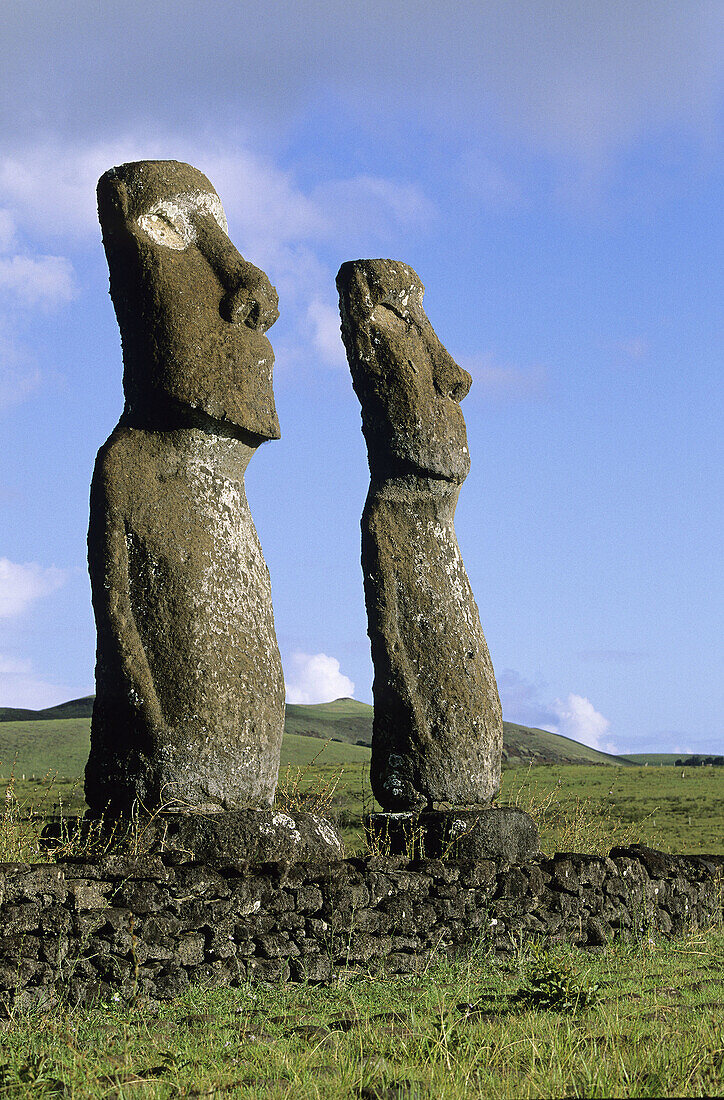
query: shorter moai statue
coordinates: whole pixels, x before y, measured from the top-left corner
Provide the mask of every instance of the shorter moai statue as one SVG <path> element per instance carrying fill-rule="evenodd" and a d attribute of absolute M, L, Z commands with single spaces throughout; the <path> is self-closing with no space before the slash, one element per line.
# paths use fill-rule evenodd
<path fill-rule="evenodd" d="M 390 811 L 429 809 L 442 802 L 458 807 L 488 807 L 499 789 L 502 746 L 502 714 L 493 669 L 478 612 L 458 546 L 453 521 L 460 488 L 471 467 L 461 402 L 471 386 L 471 376 L 456 364 L 439 341 L 423 309 L 423 285 L 413 269 L 401 262 L 378 259 L 343 263 L 337 278 L 344 340 L 355 390 L 362 406 L 362 429 L 367 443 L 371 482 L 362 518 L 362 568 L 374 673 L 374 715 L 371 774 L 372 791 L 383 808 Z"/>
<path fill-rule="evenodd" d="M 110 169 L 98 183 L 99 215 L 123 349 L 125 407 L 118 425 L 98 454 L 91 492 L 89 564 L 97 629 L 96 695 L 86 776 L 86 799 L 92 812 L 118 816 L 171 803 L 200 812 L 271 806 L 275 792 L 284 722 L 284 681 L 274 627 L 269 576 L 245 495 L 245 468 L 261 443 L 280 436 L 272 386 L 273 351 L 265 333 L 278 317 L 277 296 L 266 275 L 240 255 L 229 239 L 223 207 L 208 178 L 191 166 L 173 161 L 141 161 Z"/>

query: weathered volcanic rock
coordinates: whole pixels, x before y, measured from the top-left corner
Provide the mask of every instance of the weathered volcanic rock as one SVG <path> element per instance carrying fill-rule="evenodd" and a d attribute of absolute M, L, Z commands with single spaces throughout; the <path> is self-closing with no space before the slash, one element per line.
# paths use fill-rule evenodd
<path fill-rule="evenodd" d="M 123 346 L 125 406 L 120 422 L 99 453 L 91 490 L 89 565 L 97 630 L 96 693 L 85 795 L 92 812 L 127 813 L 136 802 L 149 809 L 175 800 L 199 810 L 271 805 L 275 791 L 284 718 L 284 683 L 274 627 L 269 576 L 245 496 L 244 475 L 249 460 L 262 441 L 280 436 L 272 389 L 273 352 L 264 332 L 277 318 L 277 295 L 264 273 L 242 258 L 228 239 L 222 206 L 210 182 L 191 166 L 170 161 L 127 164 L 108 171 L 98 183 L 99 212 Z"/>
<path fill-rule="evenodd" d="M 537 827 L 530 816 L 516 807 L 492 807 L 474 810 L 373 813 L 365 820 L 365 829 L 373 848 L 390 855 L 403 855 L 409 858 L 440 858 L 458 860 L 496 860 L 513 864 L 525 862 L 539 855 L 539 836 Z"/>
<path fill-rule="evenodd" d="M 344 859 L 344 846 L 335 827 L 322 817 L 309 812 L 247 809 L 221 813 L 156 815 L 144 828 L 142 839 L 144 850 L 151 852 L 174 852 L 183 857 L 201 861 L 234 858 L 252 863 L 287 860 L 291 862 L 333 860 Z"/>
<path fill-rule="evenodd" d="M 502 716 L 493 670 L 475 602 L 458 547 L 453 520 L 459 492 L 470 466 L 465 425 L 460 405 L 471 384 L 471 377 L 452 360 L 433 330 L 422 306 L 424 287 L 415 272 L 403 263 L 380 259 L 344 263 L 338 275 L 343 336 L 355 390 L 362 406 L 362 426 L 368 449 L 371 483 L 362 519 L 362 564 L 374 673 L 374 715 L 371 775 L 373 793 L 385 810 L 404 810 L 444 802 L 459 806 L 486 805 L 499 789 L 502 743 Z"/>

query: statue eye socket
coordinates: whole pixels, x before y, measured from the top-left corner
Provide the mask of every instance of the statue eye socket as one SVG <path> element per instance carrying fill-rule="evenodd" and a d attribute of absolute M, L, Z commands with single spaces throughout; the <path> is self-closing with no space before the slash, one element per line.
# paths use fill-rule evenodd
<path fill-rule="evenodd" d="M 174 225 L 168 216 L 157 213 L 150 213 L 141 216 L 138 220 L 139 225 L 155 244 L 177 250 L 183 250 L 191 243 L 179 224 Z"/>
<path fill-rule="evenodd" d="M 229 233 L 224 212 L 218 197 L 214 194 L 202 192 L 189 192 L 170 196 L 160 200 L 138 218 L 138 225 L 150 238 L 155 244 L 180 251 L 185 249 L 197 240 L 197 229 L 194 221 L 200 216 L 205 218 L 210 215 L 218 224 L 224 234 Z"/>

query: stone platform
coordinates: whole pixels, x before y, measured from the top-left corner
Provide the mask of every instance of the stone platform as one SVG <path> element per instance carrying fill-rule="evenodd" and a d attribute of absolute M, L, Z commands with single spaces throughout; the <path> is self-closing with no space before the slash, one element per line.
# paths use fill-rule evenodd
<path fill-rule="evenodd" d="M 101 851 L 106 847 L 142 854 L 163 855 L 174 861 L 232 860 L 254 864 L 271 861 L 312 862 L 344 859 L 344 846 L 335 827 L 321 816 L 306 812 L 248 808 L 215 813 L 163 812 L 145 817 L 107 821 L 89 817 L 50 822 L 43 832 L 42 841 L 51 847 L 75 835 Z"/>
<path fill-rule="evenodd" d="M 404 856 L 408 858 L 489 860 L 502 861 L 511 864 L 522 863 L 539 856 L 539 837 L 537 828 L 531 817 L 522 810 L 512 807 L 494 808 L 373 813 L 365 820 L 365 830 L 371 850 L 392 856 Z"/>
<path fill-rule="evenodd" d="M 61 1003 L 90 1005 L 122 999 L 131 1003 L 173 999 L 194 984 L 217 986 L 286 981 L 331 982 L 343 973 L 421 974 L 434 959 L 482 949 L 503 957 L 519 951 L 522 942 L 538 941 L 547 947 L 564 942 L 599 951 L 614 937 L 645 945 L 652 935 L 676 936 L 721 922 L 723 856 L 672 856 L 636 846 L 614 849 L 609 857 L 564 853 L 515 866 L 489 861 L 382 858 L 354 858 L 340 861 L 243 863 L 230 860 L 184 861 L 175 851 L 156 855 L 108 855 L 93 859 L 67 857 L 59 864 L 0 864 L 0 1018 L 15 1007 L 46 1011 Z"/>

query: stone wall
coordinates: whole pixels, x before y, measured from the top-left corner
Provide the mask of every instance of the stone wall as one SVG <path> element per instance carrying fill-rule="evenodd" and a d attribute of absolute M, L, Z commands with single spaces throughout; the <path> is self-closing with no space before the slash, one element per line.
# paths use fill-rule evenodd
<path fill-rule="evenodd" d="M 565 853 L 511 867 L 488 862 L 356 858 L 330 863 L 287 863 L 181 862 L 179 856 L 109 856 L 96 861 L 48 865 L 0 864 L 0 997 L 8 1004 L 47 1006 L 65 998 L 71 1002 L 140 997 L 163 999 L 179 994 L 189 983 L 226 984 L 248 980 L 329 980 L 341 967 L 358 965 L 400 973 L 413 972 L 433 954 L 462 950 L 482 941 L 498 951 L 510 950 L 521 937 L 598 947 L 616 935 L 675 935 L 722 919 L 722 876 L 724 856 L 698 857 L 666 856 L 641 846 L 613 849 L 609 858 Z"/>

